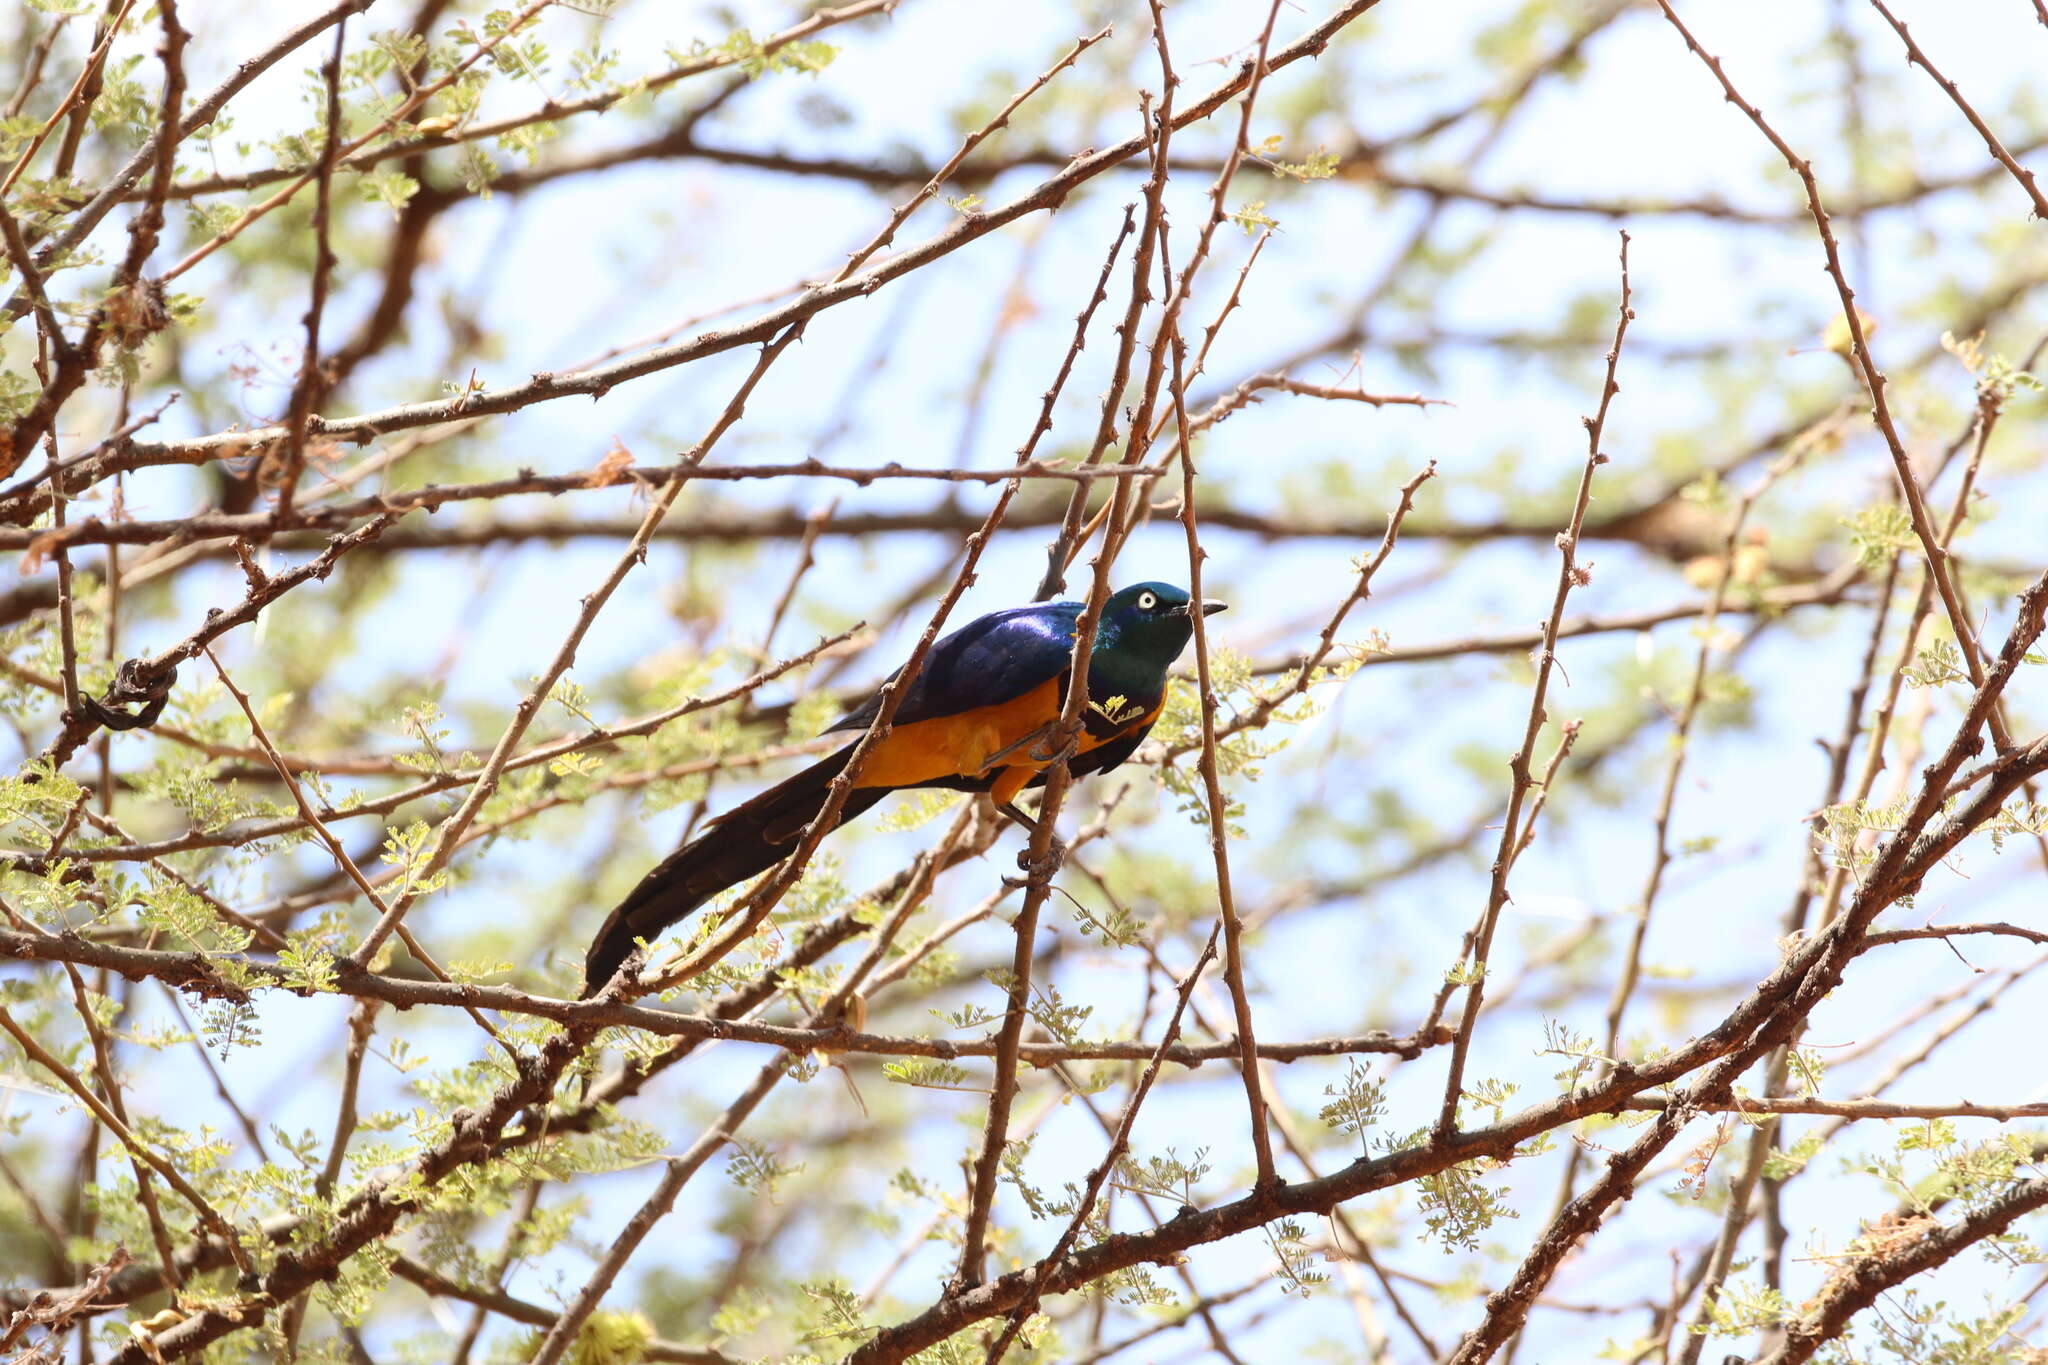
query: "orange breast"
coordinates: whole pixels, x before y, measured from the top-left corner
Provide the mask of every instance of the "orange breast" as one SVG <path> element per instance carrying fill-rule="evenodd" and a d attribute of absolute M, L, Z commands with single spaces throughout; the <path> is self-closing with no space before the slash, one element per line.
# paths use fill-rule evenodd
<path fill-rule="evenodd" d="M 1046 742 L 1021 743 L 1059 719 L 1060 693 L 1058 680 L 1053 680 L 1009 702 L 896 726 L 864 764 L 856 785 L 860 787 L 909 787 L 944 778 L 983 775 L 999 754 L 1000 769 L 991 792 L 1000 805 L 1012 800 L 1047 762 L 1032 755 L 1046 751 Z M 1157 709 L 1102 737 L 1083 731 L 1077 748 L 1083 753 L 1153 720 Z"/>
<path fill-rule="evenodd" d="M 862 787 L 906 787 L 946 777 L 976 775 L 985 770 L 991 758 L 1058 717 L 1059 687 L 1056 679 L 1008 702 L 897 726 L 871 753 L 856 784 Z"/>

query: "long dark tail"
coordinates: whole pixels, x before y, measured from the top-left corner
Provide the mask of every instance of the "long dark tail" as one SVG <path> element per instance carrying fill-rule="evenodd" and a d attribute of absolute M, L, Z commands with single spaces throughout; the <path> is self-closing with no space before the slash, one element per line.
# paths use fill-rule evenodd
<path fill-rule="evenodd" d="M 658 863 L 609 915 L 587 952 L 583 995 L 586 999 L 608 983 L 640 939 L 650 940 L 719 892 L 766 871 L 794 850 L 798 836 L 823 808 L 831 781 L 842 771 L 855 746 L 846 747 L 720 816 L 699 836 Z M 850 791 L 839 815 L 842 823 L 858 816 L 888 794 L 884 788 L 861 788 Z"/>

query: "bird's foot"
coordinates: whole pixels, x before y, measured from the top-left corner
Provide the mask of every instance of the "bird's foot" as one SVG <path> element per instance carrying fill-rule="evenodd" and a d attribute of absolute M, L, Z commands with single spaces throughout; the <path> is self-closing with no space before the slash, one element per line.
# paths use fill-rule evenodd
<path fill-rule="evenodd" d="M 1027 756 L 1034 762 L 1049 765 L 1075 757 L 1078 752 L 1078 734 L 1068 736 L 1065 742 L 1055 749 L 1035 748 Z"/>
<path fill-rule="evenodd" d="M 1034 883 L 1049 882 L 1063 867 L 1067 854 L 1067 846 L 1055 835 L 1042 858 L 1036 858 L 1028 848 L 1017 853 L 1017 866 L 1026 875 L 1018 878 L 1003 878 L 1004 885 L 1014 888 L 1025 887 Z"/>

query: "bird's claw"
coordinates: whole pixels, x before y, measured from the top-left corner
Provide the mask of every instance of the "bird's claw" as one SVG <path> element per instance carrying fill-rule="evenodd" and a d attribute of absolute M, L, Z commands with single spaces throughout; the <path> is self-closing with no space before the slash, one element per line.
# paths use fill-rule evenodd
<path fill-rule="evenodd" d="M 1055 836 L 1051 842 L 1043 858 L 1035 858 L 1028 848 L 1019 852 L 1016 859 L 1018 868 L 1026 875 L 1018 878 L 1004 877 L 1003 884 L 1013 888 L 1021 888 L 1036 882 L 1047 882 L 1062 869 L 1067 855 L 1066 845 Z"/>
<path fill-rule="evenodd" d="M 1035 748 L 1027 755 L 1032 761 L 1047 765 L 1074 758 L 1078 752 L 1078 735 L 1072 735 L 1055 750 Z"/>

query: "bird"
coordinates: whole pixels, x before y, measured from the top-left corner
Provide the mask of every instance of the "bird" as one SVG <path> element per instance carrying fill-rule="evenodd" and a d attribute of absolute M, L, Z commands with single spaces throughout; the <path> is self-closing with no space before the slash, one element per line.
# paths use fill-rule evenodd
<path fill-rule="evenodd" d="M 872 746 L 838 815 L 841 823 L 854 819 L 894 790 L 942 788 L 987 793 L 1002 814 L 1030 828 L 1037 822 L 1014 804 L 1025 788 L 1044 784 L 1045 770 L 1063 756 L 1052 747 L 1065 702 L 1082 602 L 1053 600 L 991 612 L 936 641 L 903 693 L 889 732 Z M 826 729 L 826 733 L 855 732 L 855 741 L 724 813 L 654 867 L 612 911 L 587 950 L 583 995 L 587 999 L 608 984 L 641 940 L 651 940 L 718 893 L 767 870 L 789 855 L 826 803 L 829 790 L 882 710 L 881 690 Z M 1192 637 L 1195 618 L 1225 610 L 1220 600 L 1193 601 L 1187 590 L 1148 580 L 1109 595 L 1096 627 L 1080 730 L 1066 754 L 1074 777 L 1109 771 L 1129 759 L 1150 732 L 1163 707 L 1169 671 Z"/>

